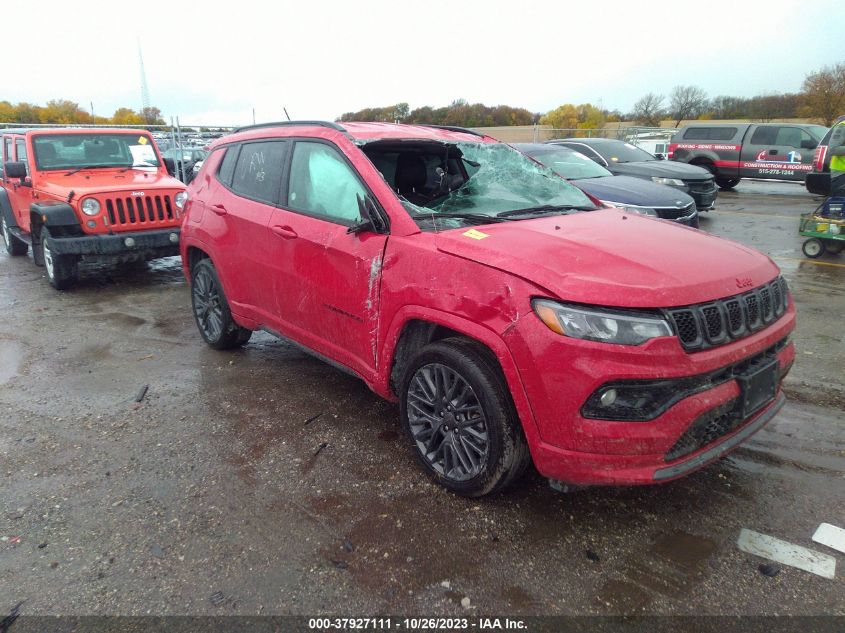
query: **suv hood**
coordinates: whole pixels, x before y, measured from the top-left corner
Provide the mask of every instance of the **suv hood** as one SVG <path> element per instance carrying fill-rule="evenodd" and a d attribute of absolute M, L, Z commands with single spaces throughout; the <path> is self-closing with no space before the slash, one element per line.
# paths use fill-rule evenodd
<path fill-rule="evenodd" d="M 611 163 L 607 168 L 616 175 L 624 175 L 649 178 L 654 176 L 659 177 L 675 178 L 685 180 L 705 180 L 712 179 L 712 174 L 707 170 L 697 166 L 684 163 L 669 161 L 655 160 L 653 161 L 645 161 L 622 163 Z"/>
<path fill-rule="evenodd" d="M 617 209 L 605 209 L 566 216 L 554 216 L 474 227 L 487 236 L 480 240 L 466 235 L 466 228 L 438 233 L 435 240 L 438 250 L 513 274 L 544 288 L 550 295 L 566 301 L 614 307 L 641 308 L 659 308 L 681 306 L 732 296 L 772 280 L 779 272 L 777 266 L 763 254 L 739 244 L 665 221 L 625 213 Z"/>
<path fill-rule="evenodd" d="M 42 175 L 34 185 L 37 189 L 65 199 L 74 190 L 74 198 L 78 199 L 85 195 L 130 191 L 147 191 L 173 189 L 183 190 L 185 186 L 182 182 L 170 176 L 164 175 L 157 171 L 141 171 L 134 168 L 122 173 L 116 170 L 88 170 L 79 172 L 70 176 L 64 176 L 62 172 L 55 172 L 63 175 L 56 176 L 53 172 L 46 179 Z"/>
<path fill-rule="evenodd" d="M 605 176 L 593 178 L 576 179 L 569 181 L 586 192 L 602 200 L 623 204 L 662 208 L 684 208 L 694 202 L 691 197 L 679 189 L 653 183 L 642 179 L 625 176 Z"/>

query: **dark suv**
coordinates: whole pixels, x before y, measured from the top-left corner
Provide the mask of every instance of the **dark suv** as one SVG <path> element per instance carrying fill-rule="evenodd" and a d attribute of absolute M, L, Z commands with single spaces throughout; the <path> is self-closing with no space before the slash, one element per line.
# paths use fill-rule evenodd
<path fill-rule="evenodd" d="M 397 402 L 409 447 L 434 480 L 459 493 L 482 496 L 515 480 L 532 460 L 544 477 L 579 485 L 654 483 L 675 479 L 722 456 L 769 421 L 785 401 L 780 386 L 796 354 L 788 336 L 795 324 L 795 308 L 775 263 L 757 251 L 685 227 L 594 204 L 585 193 L 512 147 L 466 130 L 373 123 L 291 122 L 246 128 L 216 142 L 189 190 L 181 244 L 185 273 L 191 284 L 192 308 L 201 337 L 216 350 L 245 344 L 256 329 L 283 336 L 363 381 L 379 395 Z"/>

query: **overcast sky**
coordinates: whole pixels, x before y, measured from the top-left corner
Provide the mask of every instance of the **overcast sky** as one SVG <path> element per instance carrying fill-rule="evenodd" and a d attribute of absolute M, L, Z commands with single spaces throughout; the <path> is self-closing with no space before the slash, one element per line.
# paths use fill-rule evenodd
<path fill-rule="evenodd" d="M 405 101 L 413 108 L 424 105 L 443 106 L 458 98 L 489 105 L 508 104 L 543 113 L 563 103 L 589 102 L 625 112 L 647 91 L 667 94 L 675 84 L 697 84 L 711 96 L 798 91 L 807 72 L 845 60 L 845 4 L 841 0 L 695 1 L 498 1 L 354 2 L 310 0 L 263 2 L 257 0 L 106 2 L 54 0 L 5 0 L 5 35 L 20 45 L 6 49 L 6 65 L 0 99 L 41 104 L 53 98 L 69 99 L 101 115 L 111 115 L 118 106 L 140 109 L 141 97 L 137 42 L 140 37 L 151 101 L 165 116 L 178 115 L 183 124 L 250 124 L 254 107 L 257 122 L 284 119 L 283 105 L 294 119 L 333 119 L 344 112 Z"/>

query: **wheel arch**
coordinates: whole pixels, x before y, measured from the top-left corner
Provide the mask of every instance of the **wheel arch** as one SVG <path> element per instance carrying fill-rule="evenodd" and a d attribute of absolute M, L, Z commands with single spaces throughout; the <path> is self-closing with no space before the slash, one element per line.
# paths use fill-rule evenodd
<path fill-rule="evenodd" d="M 504 340 L 495 332 L 480 324 L 458 316 L 420 307 L 408 307 L 396 314 L 387 335 L 381 356 L 379 384 L 375 385 L 377 392 L 392 400 L 398 399 L 398 386 L 405 368 L 417 352 L 429 343 L 446 338 L 461 337 L 474 343 L 489 354 L 503 375 L 530 447 L 540 441 L 537 426 L 515 362 Z"/>
<path fill-rule="evenodd" d="M 18 228 L 18 224 L 15 217 L 12 209 L 11 202 L 5 189 L 0 186 L 0 213 L 6 220 L 8 226 Z"/>

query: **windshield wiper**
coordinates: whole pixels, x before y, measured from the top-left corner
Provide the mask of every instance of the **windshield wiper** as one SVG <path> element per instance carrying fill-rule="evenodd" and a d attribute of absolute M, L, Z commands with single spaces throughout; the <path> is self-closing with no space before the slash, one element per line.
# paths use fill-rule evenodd
<path fill-rule="evenodd" d="M 91 169 L 104 168 L 115 167 L 119 167 L 119 165 L 112 165 L 97 164 L 93 165 L 88 165 L 80 166 L 64 174 L 66 176 L 72 175 L 78 173 L 79 171 Z"/>
<path fill-rule="evenodd" d="M 541 215 L 573 211 L 591 211 L 597 208 L 593 206 L 565 205 L 540 205 L 542 206 L 531 207 L 501 212 L 497 214 L 497 218 L 503 218 L 520 216 Z"/>
<path fill-rule="evenodd" d="M 503 219 L 497 216 L 493 216 L 482 214 L 471 213 L 453 212 L 439 213 L 433 212 L 426 214 L 419 214 L 417 217 L 428 219 L 429 218 L 434 219 L 443 218 L 462 219 L 471 220 L 483 223 L 491 223 L 504 221 Z"/>

